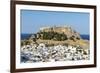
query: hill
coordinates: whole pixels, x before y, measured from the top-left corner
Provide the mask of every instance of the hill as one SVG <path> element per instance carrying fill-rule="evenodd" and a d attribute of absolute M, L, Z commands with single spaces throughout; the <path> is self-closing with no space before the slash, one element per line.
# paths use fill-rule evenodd
<path fill-rule="evenodd" d="M 34 44 L 38 43 L 37 44 L 43 43 L 47 45 L 59 45 L 57 44 L 64 45 L 70 45 L 77 46 L 78 45 L 82 47 L 83 48 L 87 48 L 85 49 L 89 48 L 89 41 L 87 40 L 82 39 L 80 35 L 80 34 L 70 27 L 65 26 L 67 27 L 50 27 L 40 28 L 39 32 L 35 33 L 37 34 L 32 34 L 30 38 L 28 40 L 24 40 L 22 43 L 22 45 L 24 41 L 24 45 L 26 41 L 27 44 L 32 43 L 30 44 L 34 43 L 32 44 L 36 43 Z"/>

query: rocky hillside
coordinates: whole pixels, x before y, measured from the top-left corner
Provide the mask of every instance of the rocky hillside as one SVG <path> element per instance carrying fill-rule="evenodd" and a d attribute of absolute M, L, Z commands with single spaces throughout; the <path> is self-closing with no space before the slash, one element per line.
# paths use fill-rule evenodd
<path fill-rule="evenodd" d="M 40 28 L 40 31 L 38 33 L 34 34 L 30 37 L 30 39 L 34 39 L 35 37 L 35 39 L 48 40 L 60 41 L 64 41 L 69 39 L 75 41 L 73 40 L 77 40 L 81 39 L 80 34 L 70 27 L 47 27 L 43 28 Z"/>
<path fill-rule="evenodd" d="M 26 40 L 22 40 L 22 44 L 21 42 L 22 45 L 27 44 L 31 44 L 29 43 L 33 44 L 36 43 L 34 44 L 38 43 L 37 44 L 43 43 L 49 45 L 59 45 L 57 44 L 64 45 L 71 45 L 75 46 L 78 45 L 82 47 L 83 48 L 88 49 L 89 47 L 89 41 L 87 40 L 82 39 L 80 35 L 80 34 L 70 27 L 46 27 L 44 28 L 40 28 L 40 31 L 38 33 L 31 35 L 31 37 L 30 38 Z"/>

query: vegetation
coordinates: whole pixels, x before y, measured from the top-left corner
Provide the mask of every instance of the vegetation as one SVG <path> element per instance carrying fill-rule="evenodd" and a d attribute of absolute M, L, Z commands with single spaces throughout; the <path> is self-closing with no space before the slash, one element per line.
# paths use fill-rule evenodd
<path fill-rule="evenodd" d="M 75 36 L 71 36 L 70 39 L 71 40 L 75 41 Z"/>
<path fill-rule="evenodd" d="M 28 40 L 22 40 L 21 42 L 21 46 L 25 45 L 29 45 L 31 42 Z"/>
<path fill-rule="evenodd" d="M 80 40 L 80 38 L 78 37 L 75 38 L 78 40 Z"/>
<path fill-rule="evenodd" d="M 39 34 L 43 35 L 39 37 L 42 39 L 49 40 L 62 41 L 67 40 L 68 39 L 66 35 L 64 33 L 60 34 L 56 32 L 50 31 L 52 32 L 42 32 Z"/>

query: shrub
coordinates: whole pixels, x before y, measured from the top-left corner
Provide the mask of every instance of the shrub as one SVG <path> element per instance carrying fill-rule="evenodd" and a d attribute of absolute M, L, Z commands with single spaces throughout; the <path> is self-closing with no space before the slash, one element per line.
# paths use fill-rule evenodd
<path fill-rule="evenodd" d="M 42 39 L 51 40 L 62 41 L 67 40 L 67 37 L 64 33 L 60 34 L 56 32 L 51 31 L 49 32 L 42 32 L 40 33 L 44 36 L 39 37 Z M 42 38 L 42 37 L 43 37 L 44 38 Z"/>
<path fill-rule="evenodd" d="M 78 37 L 75 38 L 78 40 L 80 40 L 80 38 Z"/>
<path fill-rule="evenodd" d="M 68 39 L 75 41 L 75 36 L 72 36 Z"/>

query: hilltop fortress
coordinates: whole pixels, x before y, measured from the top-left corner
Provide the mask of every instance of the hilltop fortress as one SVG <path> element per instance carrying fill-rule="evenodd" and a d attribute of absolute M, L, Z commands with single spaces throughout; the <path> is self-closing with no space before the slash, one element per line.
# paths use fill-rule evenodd
<path fill-rule="evenodd" d="M 51 31 L 56 32 L 58 32 L 56 33 L 62 34 L 62 33 L 66 35 L 68 38 L 72 36 L 79 38 L 81 38 L 79 33 L 77 32 L 69 26 L 57 26 L 59 27 L 55 26 L 53 27 L 44 27 L 40 28 L 40 32 L 53 32 Z"/>

